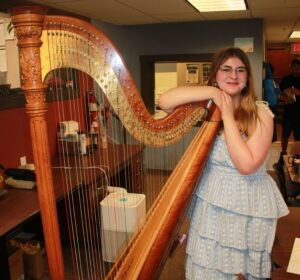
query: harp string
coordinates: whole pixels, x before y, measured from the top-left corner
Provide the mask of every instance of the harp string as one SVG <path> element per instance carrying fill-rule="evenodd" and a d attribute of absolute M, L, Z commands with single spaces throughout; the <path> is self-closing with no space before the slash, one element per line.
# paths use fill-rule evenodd
<path fill-rule="evenodd" d="M 80 251 L 82 245 L 79 241 L 79 232 L 76 217 L 76 204 L 79 209 L 79 212 L 82 220 L 85 219 L 81 216 L 84 216 L 84 211 L 81 200 L 83 195 L 84 187 L 78 189 L 78 202 L 76 203 L 76 197 L 74 197 L 72 193 L 69 197 L 68 192 L 65 197 L 70 198 L 70 203 L 68 204 L 72 207 L 66 209 L 69 215 L 68 215 L 71 220 L 74 227 L 74 232 L 71 233 L 73 237 L 70 237 L 70 244 L 72 244 L 74 249 L 75 249 L 73 254 L 75 257 L 73 260 L 73 266 L 75 265 L 77 269 L 77 273 L 80 275 L 84 273 L 82 269 L 82 264 L 81 266 L 83 256 L 80 255 L 81 249 Z M 79 105 L 75 102 L 70 104 L 70 120 L 79 120 L 79 118 L 73 113 Z M 82 182 L 82 169 L 75 173 L 79 182 Z M 79 151 L 79 147 L 73 143 L 73 148 L 76 154 L 80 154 Z M 76 169 L 79 165 L 78 161 L 82 160 L 78 156 L 75 159 L 75 167 Z M 58 35 L 58 39 L 64 39 L 63 34 Z M 68 151 L 63 154 L 63 158 L 69 158 L 65 156 L 68 153 Z M 58 42 L 59 46 L 64 44 L 62 42 Z M 83 238 L 85 234 L 83 227 L 82 226 L 83 234 Z M 68 121 L 68 119 L 63 119 L 60 121 Z M 61 57 L 64 58 L 63 54 L 61 54 Z M 67 48 L 70 44 L 66 44 Z M 64 65 L 64 61 L 62 61 L 62 65 Z M 83 129 L 81 126 L 79 129 Z M 60 51 L 63 52 L 62 48 Z M 70 100 L 75 100 L 74 98 Z M 72 181 L 69 182 L 72 184 Z M 70 186 L 69 188 L 71 188 L 71 184 Z"/>
<path fill-rule="evenodd" d="M 95 254 L 96 256 L 95 261 L 95 265 L 97 269 L 96 272 L 98 272 L 94 275 L 98 275 L 104 272 L 104 263 L 102 259 L 100 254 L 101 250 L 100 244 L 101 240 L 101 229 L 99 226 L 95 226 L 96 229 L 95 234 L 95 240 L 97 245 L 98 245 L 96 250 L 95 248 Z M 100 217 L 99 212 L 100 211 L 99 206 L 100 200 L 98 199 L 98 195 L 96 195 L 96 200 L 94 204 L 94 210 L 93 208 L 94 213 L 97 213 L 94 223 L 97 225 L 97 221 L 100 221 Z M 96 84 L 94 84 L 94 88 L 95 96 L 96 96 L 99 103 L 100 104 L 104 104 L 103 101 L 103 96 L 102 96 L 100 91 L 96 86 Z M 98 191 L 98 189 L 100 183 L 100 188 L 104 188 L 104 190 L 106 190 L 109 184 L 109 180 L 108 177 L 105 183 L 101 180 L 101 182 L 97 182 L 97 180 L 95 180 L 95 185 Z M 92 153 L 93 155 L 96 151 L 94 145 L 92 147 Z M 99 142 L 101 137 L 101 132 L 99 130 L 99 138 L 98 136 Z M 89 120 L 89 124 L 91 127 L 91 120 Z M 100 130 L 103 129 L 100 125 Z M 100 270 L 98 270 L 99 265 L 100 266 Z M 97 116 L 97 119 L 99 119 L 99 116 Z M 96 179 L 96 173 L 95 175 L 94 179 L 95 177 Z M 88 108 L 88 103 L 87 106 Z"/>
<path fill-rule="evenodd" d="M 92 176 L 88 172 L 87 177 L 85 180 L 86 184 L 85 188 L 82 189 L 84 192 L 81 202 L 85 209 L 84 214 L 84 219 L 87 223 L 82 222 L 82 226 L 84 234 L 83 238 L 84 240 L 84 250 L 86 261 L 85 259 L 87 268 L 86 269 L 89 276 L 94 274 L 97 267 L 96 263 L 97 259 L 94 255 L 97 246 L 95 230 L 97 231 L 97 228 L 95 228 L 95 218 L 93 214 L 96 214 L 93 210 L 96 206 L 96 199 L 95 192 L 93 188 L 95 182 L 91 181 Z M 83 74 L 81 75 L 82 79 L 81 83 L 84 89 L 88 89 L 89 87 L 88 79 L 87 75 Z M 86 134 L 89 127 L 88 119 L 87 114 L 83 114 L 85 123 L 85 129 L 83 130 Z M 83 112 L 87 108 L 86 99 L 87 98 L 83 98 Z M 85 161 L 85 159 L 81 152 L 81 159 Z M 93 156 L 88 160 L 93 161 Z M 88 162 L 89 166 L 94 163 Z M 85 92 L 80 92 L 81 96 Z M 85 50 L 88 54 L 89 49 Z"/>
<path fill-rule="evenodd" d="M 89 236 L 87 236 L 88 240 L 94 240 L 90 242 L 91 248 L 87 248 L 87 252 L 93 252 L 93 254 L 90 254 L 88 260 L 87 269 L 91 273 L 91 277 L 99 274 L 99 259 L 101 262 L 100 253 L 100 241 L 98 237 L 100 236 L 99 227 L 97 225 L 97 221 L 100 220 L 98 213 L 99 213 L 99 203 L 97 195 L 97 187 L 96 190 L 96 195 L 91 197 L 96 199 L 89 205 L 93 205 L 93 209 L 91 209 L 90 213 L 96 213 L 92 222 L 87 224 L 92 228 L 88 228 L 87 232 L 92 232 L 92 238 Z M 87 117 L 89 113 L 86 113 L 86 131 L 88 131 L 91 124 L 91 120 Z M 88 84 L 91 82 L 87 75 L 84 75 L 84 82 L 87 85 L 83 88 L 89 88 Z M 94 182 L 94 184 L 88 184 L 89 191 L 91 186 L 97 186 L 97 182 Z M 87 44 L 88 49 L 87 50 L 87 54 L 89 55 L 90 50 Z M 94 160 L 93 152 L 92 154 L 91 160 Z M 85 108 L 88 108 L 88 104 L 86 104 Z M 87 98 L 83 99 L 87 102 Z M 103 104 L 100 99 L 100 104 Z M 101 125 L 99 130 L 102 130 Z M 92 269 L 90 266 L 93 266 L 93 271 Z M 95 174 L 93 178 L 96 178 Z M 101 268 L 100 271 L 104 271 Z M 98 118 L 100 116 L 97 116 L 97 120 Z M 100 140 L 101 135 L 99 135 Z M 108 185 L 106 182 L 106 187 Z M 103 267 L 103 261 L 102 264 Z"/>
<path fill-rule="evenodd" d="M 122 132 L 122 128 L 123 127 L 119 126 L 119 132 L 117 128 L 117 126 L 115 132 L 111 134 L 114 135 L 123 135 L 123 137 L 120 137 L 120 142 L 124 144 L 124 146 L 126 153 L 130 153 L 131 148 L 133 144 L 137 144 L 138 143 L 133 143 L 131 135 L 127 135 L 126 131 Z M 138 192 L 133 187 L 134 176 L 138 175 L 133 173 L 130 177 L 129 170 L 130 169 L 125 169 L 124 176 L 124 180 L 125 182 L 129 182 L 129 186 L 125 186 L 126 189 L 131 193 Z M 116 235 L 116 239 L 115 241 L 117 245 L 118 246 L 122 241 L 121 242 L 119 235 L 116 230 L 115 237 Z M 117 216 L 121 213 L 118 213 L 117 208 L 115 212 L 116 217 L 112 217 L 112 220 L 117 221 L 118 217 Z M 125 239 L 125 243 L 129 243 L 130 235 L 126 233 Z M 118 170 L 117 174 L 119 174 L 118 177 L 119 178 L 117 186 L 121 185 L 120 170 Z M 117 84 L 117 92 L 120 92 L 122 90 L 120 84 Z M 124 220 L 126 231 L 128 233 L 127 224 L 128 221 Z M 121 156 L 117 153 L 115 153 L 115 155 L 116 161 Z M 133 160 L 131 157 L 130 162 L 130 166 L 134 166 Z M 123 88 L 126 87 L 126 80 L 124 80 L 122 86 Z M 120 71 L 117 74 L 118 79 L 121 80 Z M 109 61 L 110 66 L 116 63 L 112 61 Z M 125 203 L 123 207 L 123 213 L 125 210 Z M 118 223 L 114 226 L 118 229 Z M 134 120 L 133 119 L 134 126 L 136 121 Z M 115 65 L 112 67 L 114 68 L 117 66 Z M 125 218 L 126 220 L 126 215 Z"/>
<path fill-rule="evenodd" d="M 72 201 L 74 201 L 72 195 L 68 195 L 67 194 L 66 199 L 69 203 L 69 216 L 72 219 L 68 219 L 71 221 L 71 225 L 74 230 L 74 224 L 76 226 L 73 221 L 74 221 L 72 212 L 75 213 L 75 209 L 72 210 L 72 206 L 71 208 L 70 206 L 75 205 Z M 70 176 L 66 176 L 66 183 L 67 189 L 66 193 L 70 194 L 70 187 L 72 183 L 72 179 L 70 175 L 71 174 L 67 174 Z M 56 81 L 60 81 L 61 78 L 60 69 L 59 69 L 53 73 Z M 57 93 L 58 95 L 57 100 L 63 100 L 62 98 L 61 91 L 61 87 L 60 90 L 57 84 L 56 85 Z M 70 113 L 71 119 L 73 119 L 72 115 L 76 109 L 77 108 L 70 108 Z M 80 212 L 84 213 L 86 209 L 82 209 L 81 202 L 80 204 L 80 208 L 81 206 Z M 62 157 L 62 162 L 66 162 L 68 158 L 66 157 Z M 64 110 L 58 110 L 59 114 L 59 115 L 64 114 Z M 67 69 L 66 76 L 67 74 L 67 79 L 70 74 L 69 69 Z M 77 176 L 83 177 L 83 175 L 80 171 L 80 173 L 77 173 Z M 73 96 L 69 96 L 69 99 L 73 99 L 75 97 Z M 60 116 L 59 119 L 62 120 L 66 118 Z M 76 234 L 76 227 L 74 231 L 73 229 L 72 232 Z M 78 166 L 78 162 L 75 162 L 75 166 Z M 68 95 L 70 95 L 70 91 L 68 88 Z M 74 106 L 77 106 L 79 104 L 74 103 Z M 76 240 L 76 237 L 73 236 L 73 240 Z M 75 250 L 75 254 L 77 254 L 77 250 Z M 78 247 L 78 245 L 75 244 L 75 247 Z M 63 37 L 56 37 L 60 39 Z M 83 194 L 79 193 L 80 195 L 84 195 L 84 192 Z M 78 266 L 78 261 L 77 263 L 77 268 Z M 79 161 L 81 160 L 79 157 Z M 58 104 L 60 104 L 59 101 Z M 64 150 L 64 145 L 63 148 Z M 83 179 L 78 179 L 81 180 Z"/>
<path fill-rule="evenodd" d="M 79 239 L 77 238 L 78 234 L 78 228 L 75 217 L 76 213 L 75 205 L 75 197 L 73 196 L 71 191 L 72 181 L 71 172 L 67 178 L 67 191 L 65 194 L 65 198 L 68 202 L 66 205 L 66 211 L 67 219 L 72 226 L 72 231 L 69 231 L 70 245 L 73 250 L 71 248 L 71 253 L 73 256 L 72 260 L 74 269 L 79 275 L 83 273 L 82 270 L 81 261 L 80 248 Z M 68 150 L 63 152 L 63 156 L 61 157 L 63 162 L 69 161 L 69 158 L 65 156 L 68 152 Z M 63 118 L 58 121 L 65 121 L 69 119 L 64 114 L 64 107 L 61 108 Z M 54 38 L 57 38 L 57 44 L 59 47 L 62 43 L 58 41 L 62 39 L 62 36 L 58 36 L 61 34 L 57 34 Z M 73 148 L 76 154 L 78 152 L 78 147 L 73 142 Z M 80 172 L 76 172 L 76 177 L 82 176 Z M 79 210 L 82 214 L 82 209 L 79 201 Z M 75 169 L 77 165 L 77 158 L 75 158 Z M 70 117 L 70 120 L 78 120 L 71 117 Z M 72 109 L 70 102 L 70 108 L 66 108 L 68 110 Z M 80 198 L 81 193 L 79 190 L 78 194 Z M 60 56 L 63 57 L 63 55 Z M 72 105 L 75 106 L 75 104 Z M 63 50 L 58 50 L 61 51 Z M 63 61 L 62 64 L 63 66 Z M 59 99 L 62 100 L 64 99 Z"/>
<path fill-rule="evenodd" d="M 49 31 L 48 45 L 55 50 L 48 54 L 50 61 L 50 69 L 56 69 L 53 74 L 57 80 L 63 78 L 63 72 L 68 78 L 72 77 L 74 81 L 73 91 L 68 87 L 68 101 L 64 101 L 62 88 L 56 85 L 57 94 L 56 98 L 57 102 L 57 124 L 61 121 L 74 120 L 78 121 L 82 130 L 88 131 L 91 122 L 88 116 L 88 104 L 87 99 L 83 98 L 87 90 L 93 90 L 99 101 L 104 108 L 103 123 L 107 124 L 106 128 L 100 125 L 99 138 L 99 145 L 103 144 L 102 136 L 106 137 L 108 145 L 107 149 L 95 149 L 88 157 L 80 155 L 79 146 L 74 143 L 73 148 L 77 154 L 72 161 L 68 154 L 67 146 L 61 145 L 61 171 L 64 175 L 64 184 L 70 243 L 70 253 L 72 257 L 74 275 L 76 279 L 86 279 L 85 274 L 90 279 L 103 279 L 114 263 L 103 260 L 103 243 L 101 247 L 101 239 L 106 234 L 101 226 L 100 208 L 99 189 L 104 189 L 106 196 L 108 186 L 123 187 L 130 193 L 141 193 L 146 194 L 147 209 L 150 209 L 165 182 L 164 178 L 167 173 L 171 173 L 178 150 L 184 150 L 180 147 L 185 145 L 185 140 L 180 141 L 173 147 L 169 147 L 167 157 L 163 152 L 164 148 L 152 148 L 143 144 L 149 142 L 149 134 L 141 131 L 139 137 L 139 142 L 124 129 L 123 124 L 117 117 L 121 111 L 125 101 L 116 93 L 113 108 L 104 93 L 117 92 L 123 92 L 131 86 L 128 79 L 122 78 L 121 71 L 117 72 L 116 77 L 111 74 L 109 64 L 113 68 L 117 68 L 113 56 L 106 50 L 104 54 L 100 76 L 96 82 L 95 78 L 91 83 L 92 65 L 90 59 L 87 73 L 80 72 L 80 67 L 76 69 L 69 67 L 71 60 L 79 65 L 82 60 L 82 53 L 73 52 L 72 49 L 79 49 L 85 52 L 87 56 L 92 56 L 93 49 L 84 41 L 71 29 L 69 33 L 64 30 L 53 32 Z M 144 159 L 148 162 L 146 167 L 141 171 L 145 173 L 145 183 L 142 182 L 140 189 L 134 189 L 134 178 L 141 175 L 130 173 L 128 168 L 123 171 L 123 167 L 113 163 L 127 161 L 126 154 L 133 152 L 133 146 L 142 146 Z M 114 234 L 114 239 L 109 239 L 106 249 L 112 251 L 122 243 L 118 232 L 119 226 L 117 222 L 120 211 L 115 208 L 108 218 L 117 230 Z M 101 152 L 105 166 L 96 167 L 96 156 Z M 86 182 L 86 184 L 79 187 L 77 197 L 72 191 L 72 187 L 77 182 Z M 105 179 L 97 180 L 96 168 L 102 168 Z M 139 121 L 133 117 L 131 124 L 133 130 L 140 127 Z M 121 145 L 125 148 L 122 154 L 119 149 L 113 150 L 111 147 Z M 133 233 L 129 233 L 125 238 L 128 244 Z M 132 157 L 128 165 L 133 166 L 137 164 Z M 128 221 L 124 220 L 125 229 L 128 233 Z M 129 185 L 123 185 L 122 181 L 129 182 Z M 122 82 L 114 82 L 115 78 Z M 111 170 L 110 166 L 118 166 Z M 99 82 L 102 77 L 105 82 Z M 101 117 L 99 123 L 102 124 Z"/>

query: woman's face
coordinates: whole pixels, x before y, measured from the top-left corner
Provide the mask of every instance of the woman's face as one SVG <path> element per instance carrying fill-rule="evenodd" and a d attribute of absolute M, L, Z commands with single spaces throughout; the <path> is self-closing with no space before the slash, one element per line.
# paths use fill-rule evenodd
<path fill-rule="evenodd" d="M 239 58 L 235 57 L 232 57 L 228 59 L 222 64 L 217 72 L 216 79 L 216 81 L 220 89 L 224 91 L 228 94 L 233 97 L 239 97 L 241 93 L 241 92 L 246 85 L 247 81 L 247 70 L 244 64 Z"/>

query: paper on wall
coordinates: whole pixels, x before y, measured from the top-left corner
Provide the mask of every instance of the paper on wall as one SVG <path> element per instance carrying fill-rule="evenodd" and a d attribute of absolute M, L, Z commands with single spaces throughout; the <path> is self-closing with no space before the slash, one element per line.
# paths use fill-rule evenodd
<path fill-rule="evenodd" d="M 295 238 L 295 239 L 291 255 L 287 270 L 287 272 L 298 274 L 300 274 L 300 238 Z"/>
<path fill-rule="evenodd" d="M 5 49 L 1 49 L 1 46 L 0 49 L 0 72 L 6 72 L 7 70 L 6 52 L 6 50 Z M 3 83 L 7 83 L 2 81 L 1 80 L 0 84 Z"/>
<path fill-rule="evenodd" d="M 0 20 L 0 47 L 5 47 L 5 38 L 4 40 L 5 36 L 4 28 L 4 24 L 3 20 Z"/>

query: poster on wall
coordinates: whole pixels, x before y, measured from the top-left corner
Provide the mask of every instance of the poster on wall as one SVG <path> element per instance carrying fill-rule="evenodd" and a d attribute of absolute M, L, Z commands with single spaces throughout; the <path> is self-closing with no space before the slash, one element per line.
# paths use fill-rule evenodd
<path fill-rule="evenodd" d="M 199 64 L 186 64 L 186 83 L 189 84 L 198 84 L 199 82 Z"/>
<path fill-rule="evenodd" d="M 0 70 L 1 76 L 5 76 L 4 75 L 4 71 L 5 73 L 6 76 L 7 69 L 6 54 L 6 50 L 1 48 L 1 45 L 0 47 Z M 5 82 L 1 80 L 0 83 L 1 84 L 6 83 L 6 80 Z M 3 71 L 3 75 L 2 74 Z"/>
<path fill-rule="evenodd" d="M 254 48 L 253 37 L 246 37 L 244 38 L 234 38 L 234 46 L 240 48 L 245 52 L 247 53 L 254 52 Z"/>
<path fill-rule="evenodd" d="M 4 24 L 3 21 L 0 20 L 0 47 L 5 47 L 5 42 L 4 38 L 5 38 L 4 34 L 5 34 L 4 28 Z"/>
<path fill-rule="evenodd" d="M 7 69 L 6 56 L 5 44 L 4 35 L 4 26 L 3 21 L 0 20 L 0 73 L 0 84 L 6 84 L 6 74 Z M 4 76 L 5 74 L 5 78 L 4 80 Z M 4 72 L 6 73 L 2 73 L 3 72 Z"/>
<path fill-rule="evenodd" d="M 209 78 L 211 67 L 211 63 L 209 62 L 207 63 L 203 63 L 202 70 L 202 85 L 207 85 Z"/>

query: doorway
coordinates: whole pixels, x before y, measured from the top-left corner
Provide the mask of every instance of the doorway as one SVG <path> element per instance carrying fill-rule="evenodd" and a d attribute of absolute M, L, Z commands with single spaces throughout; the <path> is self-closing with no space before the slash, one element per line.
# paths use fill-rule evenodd
<path fill-rule="evenodd" d="M 195 61 L 200 63 L 203 62 L 208 62 L 212 59 L 213 53 L 206 53 L 204 54 L 185 54 L 163 55 L 150 55 L 140 56 L 141 70 L 141 96 L 148 110 L 151 114 L 155 114 L 155 63 L 178 63 L 183 62 L 187 63 L 190 62 L 194 63 Z"/>

